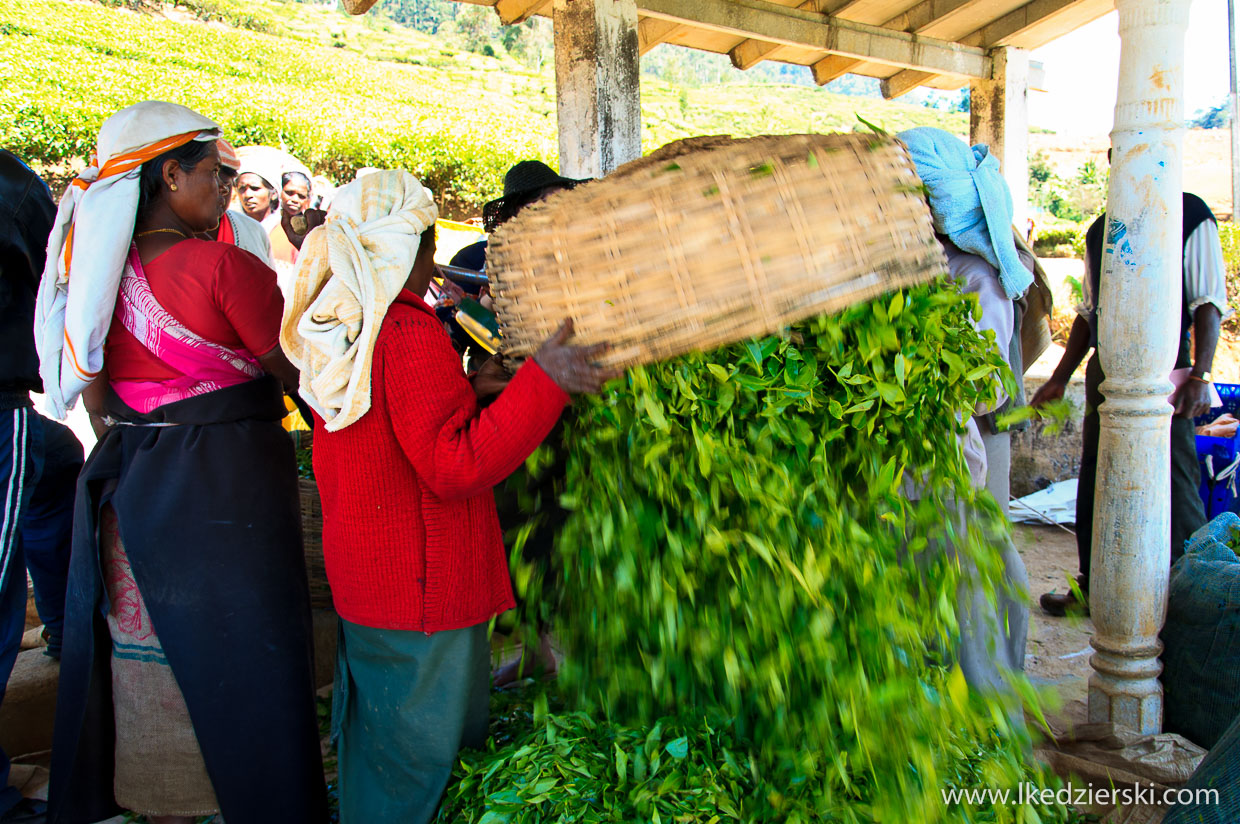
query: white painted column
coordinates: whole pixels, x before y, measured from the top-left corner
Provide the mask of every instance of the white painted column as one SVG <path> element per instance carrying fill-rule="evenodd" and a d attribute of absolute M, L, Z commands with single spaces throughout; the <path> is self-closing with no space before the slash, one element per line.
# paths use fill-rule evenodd
<path fill-rule="evenodd" d="M 1014 210 L 1014 224 L 1023 234 L 1028 213 L 1028 101 L 1029 53 L 1023 49 L 1003 47 L 992 51 L 993 73 L 990 80 L 973 80 L 970 84 L 970 144 L 987 144 L 992 154 L 1000 161 L 1003 175 L 1012 194 Z"/>
<path fill-rule="evenodd" d="M 1121 52 L 1099 304 L 1099 353 L 1106 378 L 1101 387 L 1099 456 L 1089 600 L 1095 628 L 1088 706 L 1090 722 L 1115 722 L 1143 733 L 1159 733 L 1163 721 L 1159 632 L 1165 618 L 1170 555 L 1169 374 L 1175 361 L 1180 322 L 1182 263 L 1182 172 L 1184 40 L 1191 0 L 1118 0 Z"/>
<path fill-rule="evenodd" d="M 579 178 L 601 177 L 621 164 L 641 156 L 641 122 L 637 12 L 635 0 L 554 0 L 553 11 L 559 145 L 559 172 L 566 177 Z"/>
<path fill-rule="evenodd" d="M 1232 177 L 1232 222 L 1240 221 L 1240 101 L 1237 72 L 1237 50 L 1235 0 L 1227 0 L 1229 45 L 1229 72 L 1230 90 L 1229 99 Z"/>

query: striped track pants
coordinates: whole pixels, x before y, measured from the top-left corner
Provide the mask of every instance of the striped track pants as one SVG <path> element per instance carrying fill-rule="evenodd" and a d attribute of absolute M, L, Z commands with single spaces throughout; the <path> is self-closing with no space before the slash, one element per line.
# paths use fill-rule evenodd
<path fill-rule="evenodd" d="M 29 407 L 0 411 L 0 510 L 0 703 L 3 698 L 16 659 L 25 625 L 27 594 L 26 570 L 20 538 L 22 517 L 33 493 L 42 464 L 42 433 L 34 410 Z M 15 789 L 7 786 L 10 768 L 9 757 L 0 749 L 0 816 L 20 800 Z"/>

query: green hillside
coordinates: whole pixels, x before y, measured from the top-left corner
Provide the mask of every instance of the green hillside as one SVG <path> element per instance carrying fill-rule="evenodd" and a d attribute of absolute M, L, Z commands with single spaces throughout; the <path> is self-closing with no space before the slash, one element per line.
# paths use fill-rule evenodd
<path fill-rule="evenodd" d="M 493 58 L 446 46 L 445 41 L 404 28 L 374 12 L 358 19 L 318 6 L 278 0 L 195 0 L 154 11 L 105 5 L 77 0 L 26 0 L 0 4 L 0 144 L 52 173 L 71 173 L 89 152 L 99 125 L 110 112 L 141 99 L 166 99 L 186 104 L 219 121 L 235 144 L 281 144 L 333 179 L 346 180 L 361 166 L 406 167 L 440 194 L 447 214 L 463 217 L 500 189 L 503 172 L 518 159 L 534 157 L 556 162 L 555 80 L 549 65 L 537 72 L 502 52 Z M 852 130 L 857 114 L 891 129 L 936 124 L 963 134 L 966 116 L 868 98 L 846 97 L 807 87 L 747 84 L 686 88 L 643 77 L 643 145 L 648 151 L 670 140 L 696 134 L 729 133 L 734 135 Z"/>

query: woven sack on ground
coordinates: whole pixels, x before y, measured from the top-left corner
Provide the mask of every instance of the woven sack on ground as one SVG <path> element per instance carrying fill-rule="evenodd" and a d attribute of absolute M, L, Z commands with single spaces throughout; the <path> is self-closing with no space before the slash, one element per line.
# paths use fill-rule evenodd
<path fill-rule="evenodd" d="M 1185 790 L 1217 790 L 1217 804 L 1213 798 L 1197 796 L 1185 796 L 1195 802 L 1172 807 L 1162 824 L 1235 824 L 1240 821 L 1240 716 L 1237 716 L 1221 738 L 1211 749 L 1185 786 Z"/>
<path fill-rule="evenodd" d="M 832 312 L 898 288 L 931 279 L 947 271 L 919 181 L 904 147 L 893 138 L 874 135 L 798 135 L 734 140 L 717 136 L 680 141 L 619 169 L 605 179 L 562 192 L 529 207 L 495 232 L 488 243 L 488 271 L 508 355 L 530 356 L 567 317 L 573 319 L 577 344 L 609 342 L 614 346 L 602 360 L 608 365 L 632 366 L 772 332 L 807 317 Z"/>
<path fill-rule="evenodd" d="M 1162 682 L 1165 690 L 1165 730 L 1175 732 L 1208 749 L 1213 748 L 1231 720 L 1240 714 L 1240 559 L 1228 545 L 1234 532 L 1240 529 L 1240 517 L 1230 511 L 1215 518 L 1191 536 L 1184 556 L 1172 567 L 1168 596 L 1168 614 L 1161 636 L 1164 645 Z"/>

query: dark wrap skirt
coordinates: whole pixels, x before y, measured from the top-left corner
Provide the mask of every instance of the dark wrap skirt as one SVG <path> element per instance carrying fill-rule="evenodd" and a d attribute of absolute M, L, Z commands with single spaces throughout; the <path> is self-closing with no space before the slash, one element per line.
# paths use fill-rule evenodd
<path fill-rule="evenodd" d="M 167 405 L 142 416 L 111 396 L 110 415 L 134 424 L 177 423 L 173 426 L 116 425 L 99 442 L 79 477 L 53 754 L 48 820 L 61 824 L 85 824 L 113 816 L 114 737 L 107 599 L 101 573 L 98 528 L 101 507 L 108 502 L 114 507 L 136 581 L 187 706 L 222 813 L 229 824 L 328 821 L 315 706 L 311 620 L 303 556 L 294 450 L 280 423 L 286 412 L 276 379 L 264 378 Z"/>

